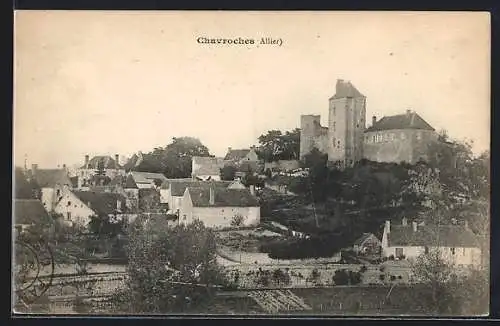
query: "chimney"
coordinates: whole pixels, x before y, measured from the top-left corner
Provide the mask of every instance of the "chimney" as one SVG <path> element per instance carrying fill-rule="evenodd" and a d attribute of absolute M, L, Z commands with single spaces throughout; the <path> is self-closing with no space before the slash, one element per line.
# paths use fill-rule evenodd
<path fill-rule="evenodd" d="M 254 185 L 250 185 L 249 187 L 251 195 L 254 196 L 255 196 L 255 187 Z"/>
<path fill-rule="evenodd" d="M 115 159 L 116 165 L 119 165 L 119 154 L 115 154 Z"/>
<path fill-rule="evenodd" d="M 89 160 L 89 155 L 85 155 L 85 168 L 88 168 Z"/>
<path fill-rule="evenodd" d="M 406 112 L 407 115 L 409 115 L 413 112 L 409 109 L 407 109 Z"/>
<path fill-rule="evenodd" d="M 228 152 L 231 152 L 232 148 L 233 147 L 228 147 Z"/>
<path fill-rule="evenodd" d="M 402 224 L 403 226 L 407 226 L 407 219 L 405 216 L 402 220 Z"/>
<path fill-rule="evenodd" d="M 213 187 L 210 187 L 210 192 L 209 203 L 210 205 L 214 205 L 215 203 L 215 196 Z"/>
<path fill-rule="evenodd" d="M 377 119 L 376 116 L 373 116 L 372 119 L 372 126 L 376 123 Z"/>
<path fill-rule="evenodd" d="M 412 226 L 413 232 L 417 232 L 417 222 L 413 221 L 412 224 Z"/>
<path fill-rule="evenodd" d="M 387 233 L 390 233 L 390 222 L 391 221 L 387 220 L 385 222 L 385 228 Z"/>

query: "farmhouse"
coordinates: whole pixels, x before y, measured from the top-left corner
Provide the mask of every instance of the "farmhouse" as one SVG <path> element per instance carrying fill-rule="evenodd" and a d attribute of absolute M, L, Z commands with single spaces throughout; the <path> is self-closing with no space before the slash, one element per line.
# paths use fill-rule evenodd
<path fill-rule="evenodd" d="M 382 253 L 383 257 L 391 257 L 413 259 L 422 254 L 426 254 L 433 250 L 440 250 L 443 259 L 459 267 L 463 266 L 478 267 L 481 262 L 481 251 L 477 239 L 467 225 L 419 225 L 414 221 L 409 225 L 404 218 L 402 225 L 391 225 L 391 221 L 386 221 L 382 241 Z"/>
<path fill-rule="evenodd" d="M 247 226 L 260 224 L 260 207 L 257 198 L 247 189 L 231 189 L 213 186 L 208 187 L 187 187 L 184 193 L 179 214 L 180 218 L 180 223 L 192 223 L 195 219 L 200 220 L 208 227 L 229 227 L 235 219 L 240 219 L 239 224 Z"/>
<path fill-rule="evenodd" d="M 126 206 L 126 200 L 125 196 L 115 193 L 85 191 L 65 191 L 61 198 L 55 206 L 54 209 L 55 212 L 62 215 L 64 223 L 72 225 L 86 226 L 90 221 L 90 216 L 106 216 L 116 218 L 118 219 L 126 217 L 129 212 Z"/>

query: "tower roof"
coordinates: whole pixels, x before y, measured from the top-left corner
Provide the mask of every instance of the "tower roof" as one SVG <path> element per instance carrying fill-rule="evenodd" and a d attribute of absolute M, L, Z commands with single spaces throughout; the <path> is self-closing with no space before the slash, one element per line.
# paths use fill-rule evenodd
<path fill-rule="evenodd" d="M 353 84 L 349 81 L 345 81 L 341 79 L 338 79 L 336 85 L 336 93 L 329 99 L 348 98 L 354 98 L 365 97 L 364 95 L 359 92 Z"/>

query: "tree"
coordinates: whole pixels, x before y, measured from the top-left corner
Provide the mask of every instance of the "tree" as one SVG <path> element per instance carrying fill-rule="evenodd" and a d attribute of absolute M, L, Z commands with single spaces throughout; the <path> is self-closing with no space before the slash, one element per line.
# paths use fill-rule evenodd
<path fill-rule="evenodd" d="M 236 172 L 236 168 L 234 166 L 230 165 L 226 165 L 222 168 L 221 169 L 221 180 L 226 181 L 230 181 L 234 180 Z"/>
<path fill-rule="evenodd" d="M 91 216 L 90 221 L 88 225 L 90 232 L 97 235 L 101 238 L 114 238 L 119 234 L 123 234 L 124 221 L 120 219 L 116 219 L 116 218 L 105 215 L 101 215 L 99 216 Z"/>
<path fill-rule="evenodd" d="M 224 274 L 216 261 L 216 252 L 215 235 L 199 221 L 186 225 L 179 225 L 172 228 L 165 225 L 164 221 L 160 219 L 151 219 L 143 216 L 137 218 L 129 227 L 128 265 L 127 270 L 129 276 L 124 290 L 116 294 L 113 301 L 123 312 L 134 313 L 158 313 L 181 312 L 189 311 L 190 307 L 200 308 L 210 303 L 215 294 L 215 286 L 228 284 Z"/>
<path fill-rule="evenodd" d="M 297 128 L 291 131 L 287 131 L 283 134 L 280 130 L 271 130 L 262 135 L 258 138 L 260 146 L 258 151 L 260 156 L 264 161 L 269 162 L 280 160 L 289 160 L 298 159 L 300 148 L 300 129 Z"/>
<path fill-rule="evenodd" d="M 200 156 L 204 157 L 211 156 L 208 149 L 198 138 L 187 137 L 173 137 L 172 142 L 165 147 L 160 147 L 156 148 L 151 152 L 143 155 L 143 161 L 133 169 L 137 171 L 159 173 L 163 173 L 169 178 L 186 178 L 191 176 L 192 162 L 192 156 Z"/>

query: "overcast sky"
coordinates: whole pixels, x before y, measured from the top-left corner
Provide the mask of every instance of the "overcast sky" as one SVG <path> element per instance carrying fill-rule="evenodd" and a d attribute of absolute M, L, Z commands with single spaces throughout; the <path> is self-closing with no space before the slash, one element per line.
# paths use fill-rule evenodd
<path fill-rule="evenodd" d="M 21 166 L 27 153 L 28 164 L 38 163 L 40 167 L 81 164 L 85 155 L 130 155 L 139 150 L 146 152 L 169 143 L 174 136 L 192 136 L 200 138 L 213 154 L 223 156 L 228 147 L 243 148 L 257 143 L 257 136 L 271 129 L 289 130 L 300 126 L 300 114 L 322 114 L 323 125 L 327 125 L 328 98 L 334 94 L 336 79 L 350 80 L 367 98 L 367 118 L 403 113 L 408 108 L 415 110 L 436 129 L 447 129 L 451 137 L 474 139 L 476 153 L 489 148 L 490 124 L 490 60 L 489 15 L 482 13 L 430 13 L 364 12 L 322 13 L 169 12 L 51 12 L 17 11 L 15 19 L 14 161 Z M 283 46 L 267 45 L 230 46 L 199 44 L 195 41 L 199 36 L 217 38 L 282 38 Z"/>

